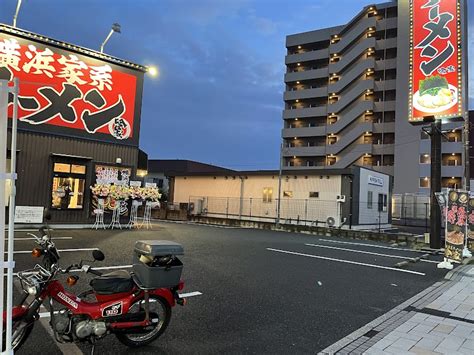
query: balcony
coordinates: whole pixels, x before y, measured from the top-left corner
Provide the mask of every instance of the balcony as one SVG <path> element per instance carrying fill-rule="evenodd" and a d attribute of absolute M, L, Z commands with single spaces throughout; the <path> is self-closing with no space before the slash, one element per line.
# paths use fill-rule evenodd
<path fill-rule="evenodd" d="M 381 101 L 379 102 L 375 102 L 374 105 L 374 111 L 377 112 L 391 111 L 395 111 L 396 107 L 396 101 Z"/>
<path fill-rule="evenodd" d="M 464 176 L 464 168 L 461 164 L 460 166 L 442 166 L 441 169 L 441 173 L 442 177 L 460 177 Z M 420 178 L 425 177 L 430 177 L 431 175 L 430 164 L 420 164 Z"/>
<path fill-rule="evenodd" d="M 375 49 L 377 50 L 381 50 L 391 48 L 396 48 L 397 46 L 397 38 L 387 38 L 389 39 L 385 39 L 377 40 L 376 43 Z"/>
<path fill-rule="evenodd" d="M 384 81 L 375 81 L 375 91 L 381 91 L 392 90 L 396 90 L 396 80 L 386 80 Z"/>
<path fill-rule="evenodd" d="M 284 128 L 282 131 L 282 137 L 284 138 L 299 137 L 308 137 L 325 136 L 326 134 L 326 126 L 321 126 L 317 127 L 308 127 L 288 128 Z"/>
<path fill-rule="evenodd" d="M 391 59 L 379 60 L 375 61 L 375 70 L 377 71 L 387 69 L 393 69 L 397 67 L 397 59 L 395 58 L 389 58 Z"/>
<path fill-rule="evenodd" d="M 324 106 L 308 108 L 304 108 L 288 110 L 283 110 L 283 119 L 297 118 L 310 117 L 314 117 L 323 116 L 327 115 L 327 107 L 325 104 Z"/>
<path fill-rule="evenodd" d="M 393 176 L 394 174 L 394 166 L 383 166 L 379 165 L 379 166 L 376 165 L 371 167 L 374 170 L 383 173 Z"/>
<path fill-rule="evenodd" d="M 312 61 L 327 58 L 329 57 L 329 51 L 326 47 L 326 49 L 310 51 L 302 53 L 293 54 L 291 55 L 287 55 L 285 59 L 285 64 L 292 64 L 300 62 Z"/>
<path fill-rule="evenodd" d="M 389 122 L 387 123 L 374 123 L 373 128 L 373 133 L 391 133 L 395 132 L 395 122 Z"/>
<path fill-rule="evenodd" d="M 300 147 L 291 147 L 283 148 L 282 153 L 283 157 L 298 156 L 298 157 L 317 156 L 325 156 L 326 154 L 325 149 L 326 151 L 326 147 L 324 145 L 322 146 Z"/>
<path fill-rule="evenodd" d="M 393 18 L 389 18 L 383 19 L 377 22 L 376 26 L 376 30 L 380 31 L 381 30 L 389 29 L 393 29 L 398 27 L 397 21 L 397 17 L 391 17 Z"/>
<path fill-rule="evenodd" d="M 286 83 L 307 80 L 323 78 L 327 78 L 328 76 L 328 67 L 324 67 L 326 68 L 315 69 L 296 72 L 294 72 L 286 73 L 284 79 Z"/>
<path fill-rule="evenodd" d="M 394 144 L 374 144 L 372 149 L 374 155 L 384 155 L 388 154 L 393 155 L 394 153 Z"/>
<path fill-rule="evenodd" d="M 444 154 L 457 153 L 462 153 L 464 149 L 463 147 L 463 143 L 461 142 L 442 142 L 442 153 Z M 430 154 L 431 149 L 430 140 L 428 139 L 426 140 L 421 140 L 420 143 L 420 154 Z"/>
<path fill-rule="evenodd" d="M 441 169 L 441 173 L 442 177 L 460 177 L 464 176 L 464 167 L 461 165 L 457 166 L 442 166 Z"/>
<path fill-rule="evenodd" d="M 326 97 L 328 93 L 327 87 L 326 86 L 318 88 L 290 91 L 286 91 L 284 94 L 284 100 L 286 101 L 288 100 L 305 99 L 322 97 Z"/>

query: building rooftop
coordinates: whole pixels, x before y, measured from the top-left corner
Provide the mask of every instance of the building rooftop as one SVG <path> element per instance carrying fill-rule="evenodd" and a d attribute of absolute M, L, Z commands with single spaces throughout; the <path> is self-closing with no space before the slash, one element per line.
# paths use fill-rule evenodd
<path fill-rule="evenodd" d="M 65 42 L 18 28 L 1 23 L 0 24 L 0 33 L 6 33 L 52 46 L 92 57 L 114 64 L 126 67 L 143 72 L 148 72 L 148 67 L 141 65 L 99 52 L 94 50 Z"/>
<path fill-rule="evenodd" d="M 229 169 L 213 165 L 190 160 L 172 159 L 152 159 L 148 161 L 148 173 L 162 173 L 167 176 L 172 176 L 196 174 L 211 174 L 225 173 L 227 174 L 236 173 L 236 171 Z"/>

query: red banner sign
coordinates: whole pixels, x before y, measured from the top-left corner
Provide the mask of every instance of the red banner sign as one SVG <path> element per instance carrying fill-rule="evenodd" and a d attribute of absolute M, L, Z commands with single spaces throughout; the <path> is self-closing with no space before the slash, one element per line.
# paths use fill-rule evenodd
<path fill-rule="evenodd" d="M 434 116 L 439 119 L 446 119 L 463 116 L 462 103 L 462 68 L 460 9 L 460 0 L 410 0 L 410 62 L 409 85 L 409 121 L 414 122 L 423 120 L 424 116 Z"/>
<path fill-rule="evenodd" d="M 28 40 L 0 32 L 0 79 L 12 80 L 15 76 L 20 81 L 19 102 L 19 120 L 32 128 L 48 125 L 83 131 L 82 135 L 96 137 L 105 135 L 115 141 L 132 140 L 134 133 L 134 123 L 137 83 L 137 77 L 126 72 L 117 70 L 118 67 L 99 60 L 42 43 Z M 10 104 L 10 118 L 12 108 Z"/>

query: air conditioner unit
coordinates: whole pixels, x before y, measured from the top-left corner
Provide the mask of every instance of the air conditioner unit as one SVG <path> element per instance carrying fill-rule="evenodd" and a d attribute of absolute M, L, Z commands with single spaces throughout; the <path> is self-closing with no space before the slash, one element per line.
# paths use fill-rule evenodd
<path fill-rule="evenodd" d="M 345 195 L 337 195 L 336 197 L 336 201 L 339 202 L 343 203 L 347 200 L 346 199 Z"/>
<path fill-rule="evenodd" d="M 203 199 L 196 199 L 195 201 L 190 204 L 190 213 L 193 215 L 198 215 L 202 213 L 203 211 Z"/>

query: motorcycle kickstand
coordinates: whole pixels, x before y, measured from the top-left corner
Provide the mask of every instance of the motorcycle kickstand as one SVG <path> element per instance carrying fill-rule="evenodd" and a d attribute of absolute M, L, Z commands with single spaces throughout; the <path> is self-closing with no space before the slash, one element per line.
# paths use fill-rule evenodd
<path fill-rule="evenodd" d="M 93 342 L 91 350 L 91 354 L 89 355 L 94 355 L 95 346 L 95 342 L 94 344 Z"/>

